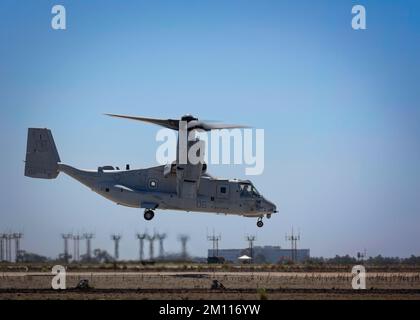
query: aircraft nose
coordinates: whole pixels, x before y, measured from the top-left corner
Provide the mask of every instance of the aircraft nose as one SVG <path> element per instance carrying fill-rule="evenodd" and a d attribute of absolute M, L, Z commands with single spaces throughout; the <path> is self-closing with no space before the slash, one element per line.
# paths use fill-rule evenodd
<path fill-rule="evenodd" d="M 271 203 L 272 207 L 271 206 L 271 211 L 274 213 L 278 213 L 278 211 L 275 204 Z"/>
<path fill-rule="evenodd" d="M 270 201 L 265 199 L 265 204 L 266 204 L 265 206 L 268 212 L 269 211 L 275 213 L 277 213 L 278 212 L 275 204 Z"/>

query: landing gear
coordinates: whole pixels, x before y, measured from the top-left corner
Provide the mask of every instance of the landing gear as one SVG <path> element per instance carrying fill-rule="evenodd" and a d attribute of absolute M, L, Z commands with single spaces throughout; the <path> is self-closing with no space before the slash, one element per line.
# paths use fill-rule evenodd
<path fill-rule="evenodd" d="M 260 218 L 259 217 L 257 221 L 257 225 L 259 228 L 263 227 L 264 224 L 262 220 L 262 217 L 261 217 Z"/>
<path fill-rule="evenodd" d="M 271 214 L 267 214 L 266 216 L 268 220 L 269 219 L 271 218 Z"/>
<path fill-rule="evenodd" d="M 152 220 L 154 216 L 154 211 L 150 209 L 146 209 L 148 210 L 145 210 L 144 215 L 144 219 L 148 221 Z"/>

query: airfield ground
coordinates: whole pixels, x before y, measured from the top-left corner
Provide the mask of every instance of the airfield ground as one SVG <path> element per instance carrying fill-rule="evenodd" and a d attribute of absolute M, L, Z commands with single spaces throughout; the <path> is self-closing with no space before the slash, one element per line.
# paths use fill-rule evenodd
<path fill-rule="evenodd" d="M 261 268 L 256 270 L 239 266 L 233 270 L 191 268 L 185 266 L 169 268 L 150 267 L 131 270 L 100 270 L 85 268 L 71 268 L 67 273 L 67 290 L 59 291 L 51 290 L 51 282 L 53 275 L 44 267 L 40 270 L 32 271 L 25 267 L 2 268 L 0 272 L 0 299 L 190 299 L 270 299 L 420 299 L 420 270 L 416 269 L 367 271 L 367 290 L 353 290 L 351 286 L 352 276 L 350 270 L 346 272 L 341 270 L 315 271 L 290 270 L 286 271 L 274 271 Z M 86 290 L 75 289 L 80 280 L 88 280 L 91 288 Z M 224 289 L 210 289 L 214 279 L 223 284 Z"/>

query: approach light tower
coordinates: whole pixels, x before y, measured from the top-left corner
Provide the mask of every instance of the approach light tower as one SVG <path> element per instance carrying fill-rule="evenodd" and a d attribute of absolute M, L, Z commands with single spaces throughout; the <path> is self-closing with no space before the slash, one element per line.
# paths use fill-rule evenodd
<path fill-rule="evenodd" d="M 121 235 L 117 234 L 113 234 L 112 233 L 111 238 L 114 242 L 114 257 L 115 261 L 118 261 L 119 257 L 119 244 L 121 237 Z"/>
<path fill-rule="evenodd" d="M 17 262 L 19 261 L 20 253 L 20 241 L 23 236 L 23 234 L 19 232 L 20 233 L 15 233 L 14 232 L 13 237 L 15 241 L 15 262 Z"/>
<path fill-rule="evenodd" d="M 164 258 L 164 249 L 163 242 L 167 235 L 164 233 L 162 234 L 156 234 L 156 236 L 159 242 L 159 258 L 162 259 Z"/>
<path fill-rule="evenodd" d="M 9 235 L 7 234 L 3 234 L 2 239 L 3 237 L 4 243 L 4 257 L 3 261 L 9 261 L 9 249 L 8 251 L 9 245 Z"/>
<path fill-rule="evenodd" d="M 156 234 L 152 234 L 154 235 L 147 235 L 147 239 L 149 242 L 149 259 L 152 260 L 154 259 L 154 242 L 156 239 Z"/>
<path fill-rule="evenodd" d="M 292 228 L 292 234 L 288 236 L 286 233 L 286 241 L 290 241 L 291 242 L 291 246 L 292 262 L 297 262 L 297 242 L 300 241 L 300 231 L 297 236 L 294 234 L 293 227 Z"/>
<path fill-rule="evenodd" d="M 191 238 L 187 235 L 179 235 L 179 237 L 178 238 L 181 243 L 182 247 L 181 256 L 184 260 L 188 257 L 187 248 L 187 241 Z"/>
<path fill-rule="evenodd" d="M 69 239 L 72 239 L 72 234 L 68 233 L 70 234 L 63 234 L 61 235 L 64 241 L 64 259 L 65 263 L 68 263 L 70 258 L 69 252 L 69 248 L 68 243 Z"/>
<path fill-rule="evenodd" d="M 246 237 L 246 241 L 247 240 L 249 244 L 249 248 L 250 256 L 252 260 L 250 261 L 253 261 L 253 243 L 255 242 L 256 238 L 254 235 L 249 235 Z"/>
<path fill-rule="evenodd" d="M 221 235 L 216 236 L 214 230 L 213 231 L 213 235 L 211 236 L 207 236 L 208 241 L 212 241 L 213 248 L 212 252 L 212 256 L 214 257 L 218 257 L 219 255 L 219 242 L 221 239 Z"/>
<path fill-rule="evenodd" d="M 7 250 L 6 252 L 7 256 L 7 260 L 8 262 L 12 262 L 12 240 L 14 239 L 13 234 L 8 234 L 7 236 L 7 240 L 6 242 L 7 246 Z"/>
<path fill-rule="evenodd" d="M 94 237 L 94 234 L 92 233 L 84 233 L 82 238 L 86 240 L 86 259 L 89 261 L 91 261 L 91 241 Z"/>
<path fill-rule="evenodd" d="M 6 257 L 5 256 L 5 251 L 7 251 L 3 249 L 5 249 L 5 245 L 7 237 L 7 235 L 5 234 L 0 234 L 0 262 L 3 261 L 5 261 Z"/>
<path fill-rule="evenodd" d="M 138 233 L 137 232 L 136 237 L 139 241 L 139 257 L 140 261 L 143 261 L 144 257 L 144 241 L 146 238 L 146 233 Z"/>
<path fill-rule="evenodd" d="M 72 238 L 74 242 L 74 254 L 73 261 L 79 261 L 80 257 L 80 250 L 79 252 L 80 244 L 80 240 L 82 237 L 78 234 L 76 235 L 72 235 Z"/>

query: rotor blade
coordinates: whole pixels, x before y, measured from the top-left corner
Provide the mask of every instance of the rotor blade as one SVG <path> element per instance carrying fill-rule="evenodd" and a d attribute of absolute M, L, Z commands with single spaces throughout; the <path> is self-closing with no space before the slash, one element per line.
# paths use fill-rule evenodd
<path fill-rule="evenodd" d="M 201 129 L 205 131 L 216 130 L 224 129 L 245 128 L 249 128 L 249 126 L 248 126 L 233 124 L 216 123 L 200 121 L 192 121 L 188 123 L 188 128 L 189 130 L 196 129 Z"/>
<path fill-rule="evenodd" d="M 132 120 L 141 121 L 154 124 L 159 125 L 163 127 L 175 130 L 178 130 L 179 126 L 179 120 L 169 119 L 158 119 L 142 117 L 130 116 L 125 115 L 109 114 L 104 114 L 113 117 L 128 119 Z"/>
<path fill-rule="evenodd" d="M 215 130 L 225 129 L 244 128 L 249 128 L 249 126 L 240 125 L 234 124 L 226 124 L 219 122 L 206 121 L 194 120 L 190 120 L 187 125 L 188 130 L 199 129 L 206 131 Z M 104 114 L 113 117 L 128 119 L 132 120 L 141 121 L 154 124 L 159 125 L 163 127 L 178 131 L 179 129 L 179 120 L 173 119 L 159 119 L 142 117 L 132 116 L 113 114 Z"/>

